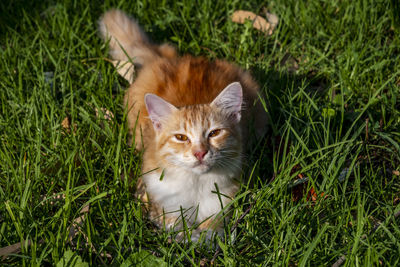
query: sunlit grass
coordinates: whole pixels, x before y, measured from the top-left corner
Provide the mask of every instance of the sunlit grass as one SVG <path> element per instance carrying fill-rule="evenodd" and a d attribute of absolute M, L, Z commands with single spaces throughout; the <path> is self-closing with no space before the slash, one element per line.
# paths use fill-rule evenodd
<path fill-rule="evenodd" d="M 342 258 L 347 265 L 397 265 L 399 260 L 400 160 L 400 44 L 399 5 L 392 1 L 307 1 L 284 0 L 265 3 L 258 1 L 170 1 L 108 1 L 104 4 L 88 1 L 21 1 L 0 2 L 2 13 L 0 20 L 0 249 L 21 242 L 21 250 L 1 259 L 2 265 L 54 265 L 72 255 L 91 265 L 105 265 L 136 264 L 145 259 L 154 264 L 187 265 L 289 265 L 312 266 L 331 265 Z M 227 59 L 251 70 L 263 90 L 270 119 L 270 129 L 266 137 L 249 150 L 241 190 L 233 203 L 235 216 L 226 224 L 226 238 L 213 247 L 203 244 L 170 242 L 167 233 L 155 230 L 142 214 L 141 203 L 133 196 L 136 180 L 141 173 L 141 154 L 127 145 L 126 115 L 121 103 L 127 83 L 119 77 L 112 65 L 106 59 L 107 49 L 97 34 L 97 21 L 101 14 L 112 7 L 118 7 L 135 16 L 154 41 L 174 43 L 180 52 Z M 251 22 L 241 25 L 230 22 L 230 15 L 237 9 L 250 10 L 265 17 L 265 9 L 277 15 L 280 20 L 277 28 L 270 37 L 251 28 Z M 71 227 L 81 215 L 83 219 L 76 235 L 71 239 Z M 112 111 L 114 118 L 109 120 L 104 117 L 104 110 Z M 69 127 L 61 124 L 68 117 Z M 85 213 L 81 213 L 88 204 L 91 208 Z"/>

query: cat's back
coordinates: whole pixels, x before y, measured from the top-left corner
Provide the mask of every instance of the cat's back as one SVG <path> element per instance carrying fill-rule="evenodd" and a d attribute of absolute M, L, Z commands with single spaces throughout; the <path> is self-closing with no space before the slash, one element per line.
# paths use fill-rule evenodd
<path fill-rule="evenodd" d="M 177 107 L 189 105 L 202 104 L 210 103 L 227 85 L 233 82 L 241 80 L 242 71 L 237 66 L 222 60 L 215 60 L 211 61 L 203 57 L 194 57 L 190 55 L 170 60 L 162 60 L 153 66 L 153 71 L 160 74 L 154 93 L 162 97 Z"/>
<path fill-rule="evenodd" d="M 177 107 L 199 104 L 205 104 L 210 103 L 228 84 L 238 81 L 243 85 L 245 99 L 250 100 L 257 96 L 258 87 L 251 77 L 249 73 L 241 69 L 237 66 L 224 60 L 209 60 L 204 57 L 196 57 L 187 55 L 182 57 L 165 58 L 161 58 L 148 65 L 142 69 L 131 89 L 130 97 L 135 98 L 135 103 L 142 102 L 146 93 L 151 93 L 156 94 Z M 146 112 L 144 105 L 141 109 L 142 114 Z"/>

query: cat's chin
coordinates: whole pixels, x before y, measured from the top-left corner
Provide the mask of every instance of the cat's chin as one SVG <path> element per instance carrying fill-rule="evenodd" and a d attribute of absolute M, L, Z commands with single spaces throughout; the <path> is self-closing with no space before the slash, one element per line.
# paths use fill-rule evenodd
<path fill-rule="evenodd" d="M 192 168 L 189 169 L 194 173 L 197 174 L 203 174 L 209 172 L 211 170 L 211 166 L 207 164 L 203 163 L 199 164 L 194 165 Z"/>

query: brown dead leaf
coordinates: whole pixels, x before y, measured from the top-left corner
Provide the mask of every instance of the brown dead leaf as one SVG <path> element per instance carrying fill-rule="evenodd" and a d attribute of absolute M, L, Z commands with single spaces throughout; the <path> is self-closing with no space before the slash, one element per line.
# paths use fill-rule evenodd
<path fill-rule="evenodd" d="M 82 215 L 74 219 L 74 220 L 69 230 L 69 240 L 72 241 L 72 239 L 76 236 L 78 232 L 82 232 L 82 229 L 81 229 L 86 218 L 86 215 L 89 211 L 90 207 L 89 205 L 85 205 L 80 212 Z M 85 237 L 86 239 L 86 236 Z"/>
<path fill-rule="evenodd" d="M 135 70 L 134 66 L 131 62 L 127 61 L 122 61 L 115 60 L 111 61 L 114 66 L 119 74 L 120 75 L 131 84 L 133 83 Z"/>
<path fill-rule="evenodd" d="M 69 130 L 70 126 L 70 122 L 68 117 L 65 117 L 62 122 L 61 125 L 64 129 Z"/>
<path fill-rule="evenodd" d="M 272 13 L 266 12 L 266 15 L 267 19 L 271 26 L 271 29 L 274 30 L 278 24 L 279 23 L 279 19 L 277 15 Z"/>
<path fill-rule="evenodd" d="M 89 238 L 84 232 L 82 228 L 87 215 L 89 213 L 90 209 L 90 205 L 89 204 L 85 206 L 84 206 L 80 212 L 81 216 L 75 218 L 70 227 L 69 232 L 69 241 L 72 243 L 73 238 L 80 232 L 85 240 L 85 244 L 91 248 L 94 253 L 98 254 L 97 250 L 89 239 Z M 105 266 L 105 264 L 101 257 L 108 257 L 106 258 L 112 259 L 112 258 L 111 254 L 107 253 L 100 253 L 100 260 Z"/>
<path fill-rule="evenodd" d="M 71 127 L 71 123 L 69 117 L 65 117 L 61 123 L 62 128 L 64 129 L 66 133 L 70 133 Z M 76 132 L 77 126 L 75 122 L 74 125 L 73 123 L 74 133 Z"/>
<path fill-rule="evenodd" d="M 396 170 L 393 170 L 392 173 L 393 175 L 400 176 L 400 171 Z"/>
<path fill-rule="evenodd" d="M 324 192 L 320 193 L 320 195 L 319 197 L 314 188 L 314 187 L 311 187 L 310 191 L 308 193 L 307 197 L 307 201 L 310 201 L 311 198 L 312 202 L 316 202 L 320 196 L 322 198 L 325 194 Z"/>
<path fill-rule="evenodd" d="M 95 109 L 96 117 L 98 117 L 99 118 L 101 114 L 103 114 L 103 118 L 108 121 L 110 121 L 114 118 L 114 114 L 110 111 L 105 108 L 100 108 L 101 112 L 96 108 Z"/>
<path fill-rule="evenodd" d="M 246 20 L 249 20 L 253 22 L 253 27 L 269 35 L 271 35 L 278 22 L 278 18 L 276 15 L 268 13 L 267 14 L 268 19 L 272 21 L 269 22 L 263 18 L 250 11 L 240 10 L 234 12 L 231 18 L 233 22 L 241 24 L 245 23 Z"/>

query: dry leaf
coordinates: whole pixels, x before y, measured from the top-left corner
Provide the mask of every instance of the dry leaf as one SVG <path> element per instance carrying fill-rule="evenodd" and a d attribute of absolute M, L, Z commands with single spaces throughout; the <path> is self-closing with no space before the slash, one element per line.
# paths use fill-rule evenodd
<path fill-rule="evenodd" d="M 90 205 L 85 205 L 80 212 L 82 215 L 74 219 L 74 220 L 69 230 L 69 240 L 72 241 L 72 240 L 77 234 L 80 230 L 82 232 L 81 226 L 82 228 L 83 224 L 83 223 L 86 218 L 86 213 L 88 213 L 90 208 Z M 86 238 L 85 234 L 84 237 Z"/>
<path fill-rule="evenodd" d="M 62 128 L 64 129 L 66 133 L 70 133 L 71 127 L 71 123 L 69 118 L 67 117 L 65 117 L 61 123 Z M 77 124 L 75 122 L 73 125 L 74 133 L 75 133 L 77 128 Z"/>
<path fill-rule="evenodd" d="M 84 206 L 80 212 L 81 216 L 75 218 L 70 227 L 69 232 L 69 240 L 72 244 L 72 239 L 80 232 L 85 240 L 85 244 L 91 248 L 94 253 L 98 254 L 98 252 L 94 246 L 90 241 L 88 236 L 86 235 L 82 229 L 84 221 L 85 221 L 86 217 L 90 210 L 90 204 L 89 204 L 85 206 Z M 100 253 L 100 257 L 106 257 L 110 259 L 112 259 L 112 258 L 111 254 L 107 253 Z M 105 264 L 101 258 L 98 259 L 102 262 L 104 266 Z"/>
<path fill-rule="evenodd" d="M 252 12 L 243 10 L 238 10 L 233 13 L 232 18 L 231 18 L 233 22 L 243 24 L 247 20 L 249 20 L 253 22 L 253 27 L 257 29 L 270 35 L 272 34 L 275 27 L 278 22 L 278 19 L 276 15 L 268 13 L 267 14 L 270 18 L 272 20 L 270 24 L 267 20 L 262 17 L 257 15 Z"/>
<path fill-rule="evenodd" d="M 135 70 L 134 67 L 134 66 L 131 62 L 127 61 L 123 61 L 113 60 L 115 61 L 111 61 L 114 66 L 119 74 L 120 75 L 131 84 L 133 83 Z"/>
<path fill-rule="evenodd" d="M 65 117 L 62 122 L 61 125 L 62 127 L 68 131 L 69 131 L 70 126 L 70 122 L 68 117 Z"/>
<path fill-rule="evenodd" d="M 393 175 L 400 176 L 400 171 L 396 170 L 393 170 L 392 173 Z"/>
<path fill-rule="evenodd" d="M 103 118 L 108 121 L 110 121 L 114 118 L 114 114 L 110 111 L 105 108 L 101 108 L 101 112 L 100 114 L 99 109 L 95 108 L 96 117 L 100 118 L 100 115 L 102 112 L 103 116 Z"/>
<path fill-rule="evenodd" d="M 314 188 L 315 187 L 311 187 L 310 191 L 308 193 L 307 197 L 307 201 L 310 201 L 310 197 L 312 201 L 313 202 L 318 201 L 316 200 L 320 197 L 322 198 L 325 194 L 324 192 L 320 193 L 320 196 L 318 196 Z"/>
<path fill-rule="evenodd" d="M 268 21 L 271 25 L 271 28 L 273 31 L 278 24 L 279 22 L 279 19 L 277 15 L 272 13 L 266 12 L 266 16 Z"/>

